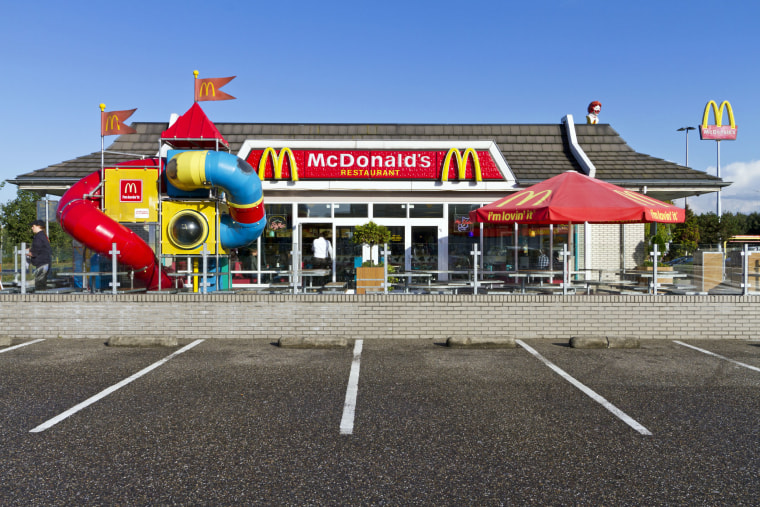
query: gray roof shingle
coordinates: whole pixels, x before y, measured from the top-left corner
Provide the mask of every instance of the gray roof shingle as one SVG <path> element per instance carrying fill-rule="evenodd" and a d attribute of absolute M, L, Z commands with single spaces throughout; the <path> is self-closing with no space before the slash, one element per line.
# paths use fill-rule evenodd
<path fill-rule="evenodd" d="M 403 139 L 436 140 L 458 139 L 493 140 L 502 152 L 521 186 L 526 186 L 568 170 L 580 170 L 580 166 L 570 152 L 564 128 L 561 124 L 323 124 L 291 124 L 215 123 L 217 128 L 229 143 L 232 153 L 238 153 L 243 142 L 248 139 Z M 615 183 L 646 181 L 651 185 L 705 187 L 715 187 L 728 185 L 715 176 L 634 151 L 609 124 L 590 125 L 578 124 L 576 128 L 577 140 L 596 168 L 598 178 Z M 165 123 L 133 123 L 136 133 L 117 137 L 107 149 L 105 160 L 107 165 L 144 156 L 151 157 L 157 154 L 160 135 L 169 125 Z M 12 182 L 19 184 L 27 182 L 64 179 L 74 182 L 100 168 L 100 151 L 17 176 Z"/>

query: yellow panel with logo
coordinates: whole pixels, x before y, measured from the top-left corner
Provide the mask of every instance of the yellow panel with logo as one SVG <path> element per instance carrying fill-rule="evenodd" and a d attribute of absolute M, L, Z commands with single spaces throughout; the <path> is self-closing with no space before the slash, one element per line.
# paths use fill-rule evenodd
<path fill-rule="evenodd" d="M 105 181 L 104 186 L 105 190 L 104 213 L 118 222 L 158 222 L 158 169 L 142 168 L 106 168 L 104 172 Z"/>
<path fill-rule="evenodd" d="M 201 255 L 204 243 L 206 243 L 209 254 L 216 254 L 217 236 L 217 231 L 215 201 L 171 201 L 167 200 L 162 202 L 162 210 L 161 227 L 162 231 L 161 248 L 162 253 L 168 255 Z M 220 247 L 219 254 L 226 254 L 225 250 Z"/>

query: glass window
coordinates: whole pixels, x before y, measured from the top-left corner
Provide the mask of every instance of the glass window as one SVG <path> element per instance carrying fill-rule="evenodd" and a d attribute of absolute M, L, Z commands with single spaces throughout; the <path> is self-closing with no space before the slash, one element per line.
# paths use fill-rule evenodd
<path fill-rule="evenodd" d="M 405 267 L 405 226 L 387 226 L 391 233 L 390 243 L 388 245 L 390 251 L 389 260 L 389 265 L 394 266 L 397 271 L 404 271 Z"/>
<path fill-rule="evenodd" d="M 410 218 L 443 218 L 443 204 L 423 204 L 418 203 L 410 205 L 409 214 Z"/>
<path fill-rule="evenodd" d="M 341 282 L 346 282 L 353 286 L 355 277 L 355 269 L 357 265 L 361 265 L 361 259 L 362 245 L 353 243 L 352 239 L 354 227 L 350 226 L 336 226 L 336 237 L 333 244 L 336 270 L 336 281 Z"/>
<path fill-rule="evenodd" d="M 264 204 L 267 216 L 267 226 L 262 237 L 262 244 L 263 254 L 261 258 L 261 270 L 287 270 L 291 262 L 292 240 L 292 204 Z M 264 282 L 281 281 L 277 277 L 269 274 L 262 278 Z"/>
<path fill-rule="evenodd" d="M 406 204 L 390 203 L 375 203 L 373 206 L 373 216 L 379 218 L 407 218 L 407 208 Z"/>
<path fill-rule="evenodd" d="M 471 253 L 474 243 L 479 243 L 480 227 L 478 223 L 472 223 L 469 218 L 469 212 L 478 209 L 481 205 L 473 204 L 448 204 L 449 218 L 448 234 L 449 262 L 449 270 L 471 269 L 473 260 Z"/>
<path fill-rule="evenodd" d="M 311 218 L 315 217 L 322 218 L 328 218 L 332 216 L 332 205 L 329 203 L 313 203 L 311 204 L 298 204 L 298 216 L 302 218 Z"/>
<path fill-rule="evenodd" d="M 337 203 L 333 204 L 334 216 L 336 217 L 368 217 L 368 204 L 364 203 Z"/>
<path fill-rule="evenodd" d="M 561 254 L 566 243 L 569 252 L 570 250 L 569 235 L 570 227 L 568 224 L 553 225 L 553 238 L 552 253 L 551 257 L 552 261 L 552 270 L 563 270 L 562 260 L 563 258 Z"/>
<path fill-rule="evenodd" d="M 514 224 L 495 224 L 485 223 L 483 226 L 483 269 L 490 271 L 514 271 L 519 262 L 518 251 L 514 244 Z"/>

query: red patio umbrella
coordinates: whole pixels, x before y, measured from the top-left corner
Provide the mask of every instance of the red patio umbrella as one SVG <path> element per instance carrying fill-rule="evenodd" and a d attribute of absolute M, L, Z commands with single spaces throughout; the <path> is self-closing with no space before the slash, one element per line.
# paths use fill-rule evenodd
<path fill-rule="evenodd" d="M 471 212 L 470 219 L 474 222 L 535 224 L 626 223 L 658 222 L 663 223 L 682 223 L 685 219 L 685 210 L 650 197 L 573 171 L 568 171 L 505 197 Z"/>

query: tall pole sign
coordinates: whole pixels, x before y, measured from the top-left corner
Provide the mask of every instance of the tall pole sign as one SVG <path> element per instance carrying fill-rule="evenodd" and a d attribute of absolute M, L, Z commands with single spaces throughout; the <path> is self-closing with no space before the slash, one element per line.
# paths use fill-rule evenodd
<path fill-rule="evenodd" d="M 715 140 L 717 147 L 717 177 L 720 178 L 721 165 L 720 164 L 720 141 L 725 140 L 736 140 L 737 133 L 737 129 L 731 104 L 724 100 L 718 108 L 716 101 L 711 100 L 706 104 L 703 115 L 703 120 L 700 126 L 700 136 L 702 140 Z M 721 205 L 720 189 L 717 194 L 717 214 L 719 218 L 722 214 Z M 729 125 L 723 125 L 722 122 L 724 109 L 728 112 Z M 710 109 L 712 109 L 715 123 L 709 126 L 708 121 Z"/>

